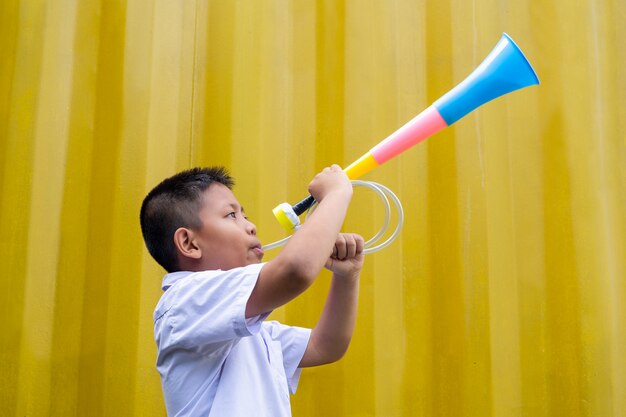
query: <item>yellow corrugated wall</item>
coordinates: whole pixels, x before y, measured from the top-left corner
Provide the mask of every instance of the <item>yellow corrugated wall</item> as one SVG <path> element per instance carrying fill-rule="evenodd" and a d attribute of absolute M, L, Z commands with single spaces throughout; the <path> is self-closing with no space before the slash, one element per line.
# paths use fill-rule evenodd
<path fill-rule="evenodd" d="M 305 371 L 292 405 L 296 416 L 439 416 L 626 417 L 626 4 L 623 0 L 321 1 L 95 0 L 3 0 L 0 4 L 0 251 L 1 263 L 0 416 L 159 416 L 165 413 L 155 361 L 151 314 L 160 294 L 161 271 L 144 249 L 138 224 L 138 210 L 144 194 L 163 177 L 195 165 L 225 164 L 237 178 L 236 192 L 266 243 L 284 236 L 270 211 L 279 202 L 300 200 L 312 175 L 333 162 L 344 167 L 465 78 L 506 31 L 516 40 L 536 68 L 542 85 L 521 90 L 489 103 L 432 138 L 364 177 L 391 187 L 402 200 L 407 218 L 400 239 L 383 251 L 367 257 L 363 273 L 358 326 L 348 355 L 337 364 Z M 324 274 L 308 293 L 273 316 L 295 325 L 313 326 L 323 304 L 329 276 Z M 345 228 L 371 236 L 383 221 L 383 207 L 366 191 L 357 191 Z"/>

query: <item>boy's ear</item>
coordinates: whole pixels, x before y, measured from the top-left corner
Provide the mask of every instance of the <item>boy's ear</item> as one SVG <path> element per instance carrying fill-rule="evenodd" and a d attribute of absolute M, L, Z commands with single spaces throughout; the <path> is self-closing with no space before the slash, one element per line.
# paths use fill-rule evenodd
<path fill-rule="evenodd" d="M 195 241 L 195 236 L 193 231 L 187 228 L 181 227 L 176 230 L 174 234 L 174 243 L 178 251 L 182 256 L 195 259 L 201 259 L 201 250 Z"/>

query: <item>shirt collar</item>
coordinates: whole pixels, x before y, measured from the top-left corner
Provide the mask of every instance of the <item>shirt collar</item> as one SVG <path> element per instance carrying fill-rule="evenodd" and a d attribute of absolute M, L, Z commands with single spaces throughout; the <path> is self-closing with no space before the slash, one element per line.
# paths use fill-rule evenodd
<path fill-rule="evenodd" d="M 165 291 L 177 282 L 185 278 L 194 272 L 188 271 L 176 271 L 178 272 L 169 273 L 164 276 L 162 283 L 162 290 Z"/>
<path fill-rule="evenodd" d="M 169 273 L 164 276 L 162 283 L 162 290 L 165 291 L 179 281 L 196 272 L 190 271 L 176 271 L 178 272 Z M 262 265 L 265 263 L 253 264 L 256 265 Z M 221 269 L 216 270 L 221 272 Z"/>

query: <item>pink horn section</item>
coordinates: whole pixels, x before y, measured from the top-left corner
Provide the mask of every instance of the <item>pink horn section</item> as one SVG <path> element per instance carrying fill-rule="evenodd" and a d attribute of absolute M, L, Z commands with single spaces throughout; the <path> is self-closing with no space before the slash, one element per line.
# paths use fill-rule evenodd
<path fill-rule="evenodd" d="M 438 111 L 434 106 L 430 106 L 418 115 L 370 150 L 371 153 L 378 164 L 382 164 L 448 126 Z"/>

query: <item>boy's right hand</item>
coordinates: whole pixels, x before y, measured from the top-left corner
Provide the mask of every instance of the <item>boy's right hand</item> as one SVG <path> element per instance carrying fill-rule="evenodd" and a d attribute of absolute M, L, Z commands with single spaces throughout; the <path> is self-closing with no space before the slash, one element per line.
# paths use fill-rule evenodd
<path fill-rule="evenodd" d="M 360 235 L 351 233 L 340 233 L 337 238 L 331 255 L 325 264 L 325 268 L 333 272 L 335 276 L 358 277 L 363 265 L 364 255 L 364 240 Z"/>
<path fill-rule="evenodd" d="M 352 185 L 348 177 L 339 165 L 334 164 L 330 167 L 325 168 L 315 176 L 309 185 L 308 189 L 310 193 L 319 204 L 326 196 L 335 192 L 345 193 L 350 199 L 352 195 Z"/>

